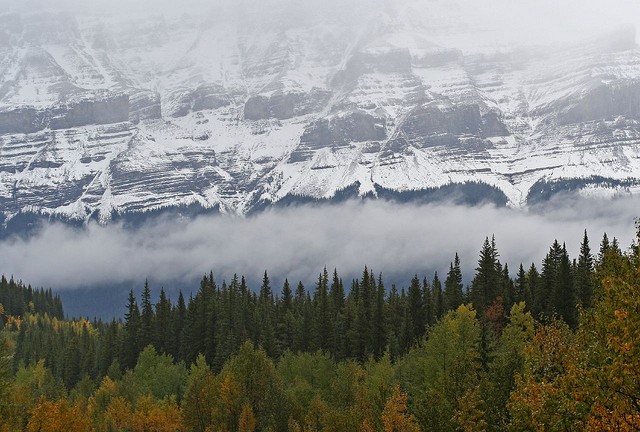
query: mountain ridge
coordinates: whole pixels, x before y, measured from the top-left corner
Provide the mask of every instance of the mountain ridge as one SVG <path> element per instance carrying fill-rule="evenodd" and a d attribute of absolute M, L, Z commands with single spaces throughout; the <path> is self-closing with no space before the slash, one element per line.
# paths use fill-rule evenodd
<path fill-rule="evenodd" d="M 357 184 L 357 196 L 378 196 L 381 189 L 401 193 L 442 189 L 450 185 L 480 183 L 501 191 L 508 206 L 526 206 L 534 189 L 553 183 L 552 191 L 571 190 L 584 194 L 628 194 L 640 191 L 640 49 L 631 26 L 562 47 L 507 48 L 479 40 L 474 48 L 456 46 L 457 41 L 471 31 L 462 19 L 437 21 L 439 2 L 432 0 L 424 21 L 415 19 L 416 5 L 408 1 L 378 17 L 365 9 L 360 25 L 347 25 L 351 16 L 296 20 L 303 12 L 291 11 L 287 25 L 271 26 L 278 13 L 246 16 L 235 22 L 227 14 L 137 17 L 135 31 L 126 19 L 45 12 L 2 15 L 3 28 L 0 37 L 0 208 L 6 223 L 19 215 L 34 214 L 69 220 L 109 222 L 115 215 L 194 206 L 242 215 L 296 196 L 325 200 Z"/>

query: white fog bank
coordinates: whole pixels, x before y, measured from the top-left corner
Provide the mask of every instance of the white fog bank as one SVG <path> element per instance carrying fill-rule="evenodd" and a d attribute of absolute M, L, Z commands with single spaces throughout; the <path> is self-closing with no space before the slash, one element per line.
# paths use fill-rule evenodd
<path fill-rule="evenodd" d="M 229 279 L 235 271 L 255 278 L 266 269 L 278 278 L 287 276 L 291 280 L 313 281 L 323 266 L 337 267 L 341 274 L 357 276 L 365 263 L 377 272 L 409 275 L 435 269 L 445 272 L 455 253 L 459 253 L 466 278 L 472 276 L 484 237 L 495 235 L 502 262 L 507 262 L 513 274 L 519 264 L 539 263 L 555 238 L 565 243 L 572 256 L 576 256 L 585 228 L 589 233 L 592 250 L 596 253 L 603 233 L 619 238 L 622 247 L 628 247 L 634 235 L 634 220 L 640 213 L 640 196 L 609 201 L 591 200 L 553 202 L 544 210 L 516 210 L 486 206 L 473 208 L 450 205 L 400 205 L 383 202 L 372 202 L 272 210 L 247 219 L 219 216 L 202 217 L 190 222 L 160 219 L 132 232 L 118 225 L 101 226 L 93 225 L 81 230 L 57 224 L 47 226 L 37 235 L 29 239 L 12 239 L 0 243 L 0 273 L 12 275 L 33 285 L 62 289 L 129 282 L 138 283 L 148 277 L 154 280 L 193 280 L 212 270 L 221 278 Z"/>

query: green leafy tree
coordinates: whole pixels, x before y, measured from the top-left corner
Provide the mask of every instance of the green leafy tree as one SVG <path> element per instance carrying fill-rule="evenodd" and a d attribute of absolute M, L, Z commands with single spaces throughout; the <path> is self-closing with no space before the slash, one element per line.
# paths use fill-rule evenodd
<path fill-rule="evenodd" d="M 286 431 L 288 424 L 289 414 L 283 384 L 272 361 L 268 357 L 264 350 L 255 348 L 249 341 L 241 346 L 239 353 L 228 361 L 221 372 L 221 379 L 229 378 L 239 384 L 239 399 L 241 406 L 248 405 L 254 413 L 257 430 L 264 430 L 268 428 L 279 431 Z M 238 412 L 233 424 L 237 425 L 240 413 Z"/>
<path fill-rule="evenodd" d="M 134 369 L 126 373 L 123 378 L 123 382 L 122 391 L 130 402 L 134 402 L 141 396 L 150 395 L 159 400 L 172 396 L 176 397 L 179 399 L 183 396 L 187 376 L 187 372 L 184 364 L 180 363 L 175 364 L 171 356 L 157 353 L 155 349 L 150 345 L 141 352 L 136 365 Z"/>
<path fill-rule="evenodd" d="M 10 352 L 8 339 L 0 332 L 0 431 L 3 424 L 8 424 L 10 420 L 9 415 L 10 417 L 10 384 L 13 378 L 12 367 L 12 361 Z M 3 314 L 4 310 L 0 304 L 0 315 Z"/>
<path fill-rule="evenodd" d="M 201 354 L 197 358 L 195 363 L 191 366 L 187 379 L 185 393 L 182 405 L 182 409 L 186 426 L 191 430 L 197 432 L 204 432 L 211 427 L 213 422 L 212 415 L 216 403 L 219 396 L 218 390 L 214 375 L 206 363 L 205 357 Z"/>
<path fill-rule="evenodd" d="M 456 310 L 448 313 L 433 328 L 423 346 L 413 349 L 405 358 L 399 366 L 401 384 L 413 397 L 413 410 L 423 430 L 453 431 L 455 426 L 452 420 L 458 407 L 458 402 L 468 389 L 478 385 L 481 362 L 480 352 L 481 330 L 475 311 L 471 306 L 462 305 Z"/>
<path fill-rule="evenodd" d="M 277 365 L 278 375 L 282 378 L 288 398 L 292 405 L 292 415 L 300 421 L 304 420 L 304 414 L 308 412 L 314 399 L 331 400 L 332 394 L 331 384 L 335 376 L 336 365 L 327 353 L 318 352 L 314 353 L 301 353 L 295 354 L 289 351 L 284 353 Z"/>
<path fill-rule="evenodd" d="M 525 302 L 513 304 L 509 316 L 509 321 L 496 345 L 483 387 L 482 393 L 486 402 L 487 419 L 494 428 L 505 427 L 509 420 L 506 406 L 511 393 L 515 389 L 516 376 L 522 375 L 524 366 L 524 352 L 526 345 L 533 340 L 534 332 L 534 321 L 531 313 L 525 311 Z"/>

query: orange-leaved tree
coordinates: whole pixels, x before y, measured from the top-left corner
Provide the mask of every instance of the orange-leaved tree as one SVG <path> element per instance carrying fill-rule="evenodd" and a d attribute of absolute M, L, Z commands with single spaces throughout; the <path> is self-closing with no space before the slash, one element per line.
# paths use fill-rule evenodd
<path fill-rule="evenodd" d="M 402 392 L 399 385 L 395 385 L 392 393 L 385 405 L 382 415 L 382 421 L 384 432 L 418 432 L 420 429 L 414 416 L 407 412 L 407 404 L 408 398 L 406 393 Z"/>
<path fill-rule="evenodd" d="M 47 401 L 43 397 L 34 408 L 27 426 L 27 432 L 89 432 L 93 430 L 90 417 L 85 415 L 84 411 L 80 406 L 70 404 L 65 398 L 58 401 Z"/>

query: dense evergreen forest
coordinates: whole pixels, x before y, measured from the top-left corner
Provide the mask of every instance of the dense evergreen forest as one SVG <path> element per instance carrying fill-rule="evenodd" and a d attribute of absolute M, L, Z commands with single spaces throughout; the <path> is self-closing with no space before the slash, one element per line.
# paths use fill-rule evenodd
<path fill-rule="evenodd" d="M 563 431 L 640 430 L 640 224 L 637 238 L 629 251 L 621 251 L 616 240 L 603 237 L 597 254 L 592 253 L 586 232 L 577 258 L 571 260 L 565 246 L 555 241 L 540 266 L 520 266 L 513 276 L 501 262 L 495 240 L 487 238 L 480 251 L 476 271 L 469 286 L 465 288 L 457 254 L 445 275 L 407 277 L 408 287 L 385 286 L 383 276 L 365 267 L 359 280 L 343 281 L 337 271 L 322 270 L 312 287 L 286 281 L 276 297 L 266 271 L 260 287 L 248 287 L 244 277 L 235 276 L 229 281 L 217 281 L 212 273 L 203 278 L 195 295 L 173 301 L 160 289 L 158 301 L 153 305 L 151 287 L 145 282 L 139 298 L 131 291 L 124 319 L 108 321 L 64 320 L 61 301 L 49 291 L 33 289 L 2 277 L 0 288 L 0 431 L 419 431 Z"/>

